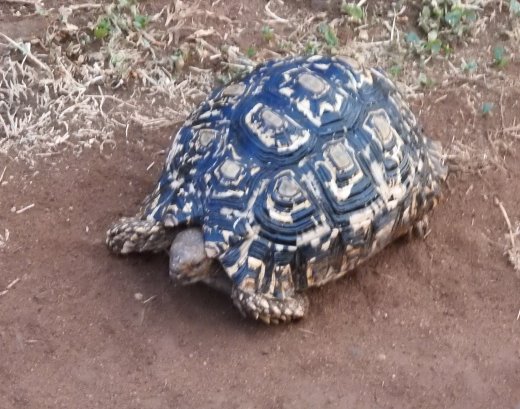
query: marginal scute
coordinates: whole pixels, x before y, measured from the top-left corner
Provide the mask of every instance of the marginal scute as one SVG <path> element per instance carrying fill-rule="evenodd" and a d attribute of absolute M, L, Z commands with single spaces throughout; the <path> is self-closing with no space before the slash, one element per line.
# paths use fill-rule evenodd
<path fill-rule="evenodd" d="M 224 88 L 222 92 L 222 96 L 229 97 L 234 97 L 239 96 L 243 94 L 246 88 L 246 85 L 242 83 L 236 83 L 228 86 Z"/>
<path fill-rule="evenodd" d="M 340 56 L 336 56 L 336 59 L 341 62 L 348 65 L 354 69 L 359 70 L 361 69 L 361 67 L 358 61 L 350 57 L 341 55 Z"/>

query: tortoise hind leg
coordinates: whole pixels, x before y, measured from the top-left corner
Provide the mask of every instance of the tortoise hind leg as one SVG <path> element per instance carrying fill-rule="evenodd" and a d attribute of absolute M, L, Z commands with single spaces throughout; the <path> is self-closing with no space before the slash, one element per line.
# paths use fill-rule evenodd
<path fill-rule="evenodd" d="M 414 223 L 410 231 L 411 234 L 414 235 L 419 238 L 424 239 L 430 234 L 431 230 L 429 226 L 430 226 L 429 219 L 428 215 L 424 215 L 423 218 Z"/>
<path fill-rule="evenodd" d="M 144 220 L 139 218 L 122 218 L 107 230 L 106 243 L 111 251 L 118 254 L 127 254 L 133 252 L 146 252 L 144 251 L 158 252 L 169 248 L 173 239 L 173 231 L 165 227 L 163 223 L 155 221 Z"/>

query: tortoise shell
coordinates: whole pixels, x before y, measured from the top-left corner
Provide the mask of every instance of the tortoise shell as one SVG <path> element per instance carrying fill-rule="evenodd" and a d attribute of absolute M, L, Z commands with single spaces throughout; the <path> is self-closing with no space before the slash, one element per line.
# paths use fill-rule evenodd
<path fill-rule="evenodd" d="M 126 240 L 124 252 L 159 249 L 172 242 L 165 232 L 174 227 L 195 225 L 202 227 L 206 256 L 218 260 L 233 283 L 233 298 L 242 311 L 256 318 L 274 315 L 283 320 L 298 317 L 297 313 L 271 312 L 271 301 L 291 299 L 297 292 L 341 276 L 422 221 L 441 197 L 441 185 L 446 176 L 440 145 L 424 136 L 414 116 L 389 78 L 380 69 L 360 70 L 350 61 L 340 57 L 311 56 L 272 61 L 260 66 L 241 79 L 214 91 L 187 120 L 175 137 L 163 171 L 155 190 L 147 199 L 138 217 L 151 223 L 156 229 L 153 241 Z"/>

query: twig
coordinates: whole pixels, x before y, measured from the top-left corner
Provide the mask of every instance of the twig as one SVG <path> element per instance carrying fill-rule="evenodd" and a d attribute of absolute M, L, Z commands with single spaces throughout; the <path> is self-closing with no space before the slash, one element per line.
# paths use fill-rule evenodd
<path fill-rule="evenodd" d="M 14 280 L 6 286 L 6 289 L 2 291 L 0 291 L 0 296 L 2 296 L 8 293 L 10 289 L 12 289 L 20 280 L 20 278 L 17 278 Z"/>
<path fill-rule="evenodd" d="M 16 279 L 11 282 L 11 283 L 7 285 L 6 290 L 9 290 L 20 281 L 20 278 L 16 278 Z"/>
<path fill-rule="evenodd" d="M 5 166 L 0 176 L 0 183 L 1 183 L 5 174 L 7 167 L 8 166 Z"/>
<path fill-rule="evenodd" d="M 515 246 L 515 240 L 513 231 L 511 223 L 507 213 L 501 201 L 500 201 L 496 196 L 494 200 L 496 205 L 498 205 L 502 213 L 507 225 L 509 233 L 511 245 L 512 248 L 516 247 Z"/>
<path fill-rule="evenodd" d="M 157 295 L 154 295 L 150 297 L 142 302 L 142 304 L 145 304 L 155 299 L 156 297 L 157 299 Z"/>
<path fill-rule="evenodd" d="M 517 124 L 519 125 L 509 127 L 502 129 L 503 134 L 504 133 L 508 133 L 511 132 L 520 131 L 520 124 Z"/>
<path fill-rule="evenodd" d="M 0 32 L 0 36 L 1 36 L 6 39 L 9 43 L 15 47 L 37 65 L 44 70 L 52 74 L 52 71 L 48 65 L 44 63 L 35 56 L 32 54 L 30 50 L 23 47 L 12 39 L 6 35 L 4 33 Z"/>
<path fill-rule="evenodd" d="M 520 278 L 520 248 L 515 245 L 515 234 L 519 234 L 517 232 L 513 232 L 512 226 L 510 220 L 504 207 L 502 203 L 495 196 L 495 203 L 499 206 L 508 226 L 510 241 L 511 242 L 510 247 L 506 252 L 509 258 L 510 263 L 512 264 L 517 274 L 518 278 Z"/>
<path fill-rule="evenodd" d="M 72 5 L 65 6 L 65 7 L 74 11 L 74 10 L 89 9 L 93 9 L 102 8 L 103 6 L 102 4 L 90 3 L 86 3 L 82 4 Z"/>
<path fill-rule="evenodd" d="M 35 206 L 33 202 L 32 204 L 26 206 L 16 211 L 16 214 L 20 214 L 34 207 Z"/>
<path fill-rule="evenodd" d="M 270 10 L 269 6 L 271 2 L 270 0 L 265 6 L 265 10 L 266 14 L 274 20 L 274 22 L 285 24 L 290 24 L 290 21 L 286 19 L 280 17 Z"/>
<path fill-rule="evenodd" d="M 0 3 L 7 3 L 25 5 L 31 5 L 35 7 L 41 3 L 39 1 L 23 0 L 0 0 Z"/>

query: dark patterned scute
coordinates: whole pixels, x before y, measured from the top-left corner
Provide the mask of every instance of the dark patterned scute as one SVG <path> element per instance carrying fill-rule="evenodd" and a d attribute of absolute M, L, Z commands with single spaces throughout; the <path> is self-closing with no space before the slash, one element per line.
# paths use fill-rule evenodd
<path fill-rule="evenodd" d="M 285 292 L 321 284 L 346 272 L 397 237 L 408 231 L 431 210 L 440 195 L 440 183 L 447 175 L 440 156 L 440 147 L 421 134 L 414 117 L 388 78 L 378 70 L 358 70 L 342 58 L 315 56 L 269 62 L 238 81 L 216 91 L 194 112 L 175 137 L 165 168 L 157 187 L 146 203 L 143 216 L 169 226 L 202 225 L 207 255 L 218 258 L 235 285 L 281 299 Z"/>

